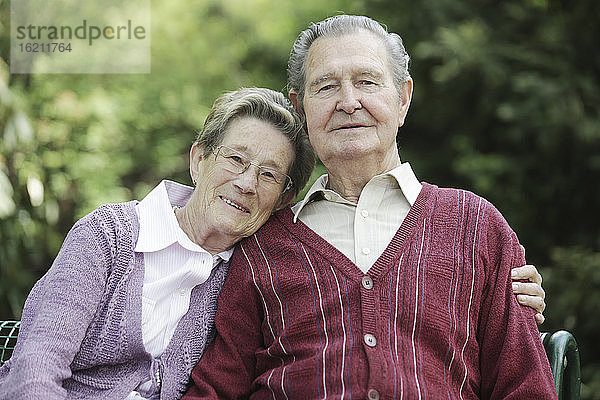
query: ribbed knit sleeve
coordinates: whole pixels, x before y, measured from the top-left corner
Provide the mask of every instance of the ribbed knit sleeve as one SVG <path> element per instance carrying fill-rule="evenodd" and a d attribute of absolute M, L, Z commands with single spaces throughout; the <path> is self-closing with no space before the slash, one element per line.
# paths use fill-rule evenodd
<path fill-rule="evenodd" d="M 554 398 L 553 383 L 538 329 L 534 321 L 535 310 L 519 305 L 512 291 L 510 272 L 512 268 L 525 264 L 524 255 L 516 235 L 510 228 L 505 220 L 493 206 L 486 202 L 486 209 L 482 223 L 481 257 L 479 261 L 483 263 L 487 277 L 482 296 L 482 301 L 478 331 L 478 341 L 480 348 L 481 399 L 497 399 Z"/>
<path fill-rule="evenodd" d="M 137 271 L 137 276 L 133 272 L 133 240 L 136 221 L 132 202 L 119 205 L 104 205 L 77 222 L 69 232 L 51 268 L 36 284 L 28 297 L 23 312 L 21 329 L 13 357 L 0 369 L 0 399 L 12 400 L 41 398 L 50 400 L 67 398 L 67 393 L 77 385 L 78 394 L 91 396 L 99 390 L 105 390 L 106 398 L 123 398 L 144 376 L 138 373 L 137 380 L 132 375 L 139 371 L 122 363 L 134 354 L 145 356 L 143 346 L 130 346 L 135 342 L 135 318 L 127 318 L 125 308 L 130 306 L 129 293 L 133 287 L 141 286 L 143 267 Z M 119 377 L 128 375 L 129 379 L 128 387 L 115 385 Z M 99 371 L 112 363 L 123 368 L 114 368 L 104 374 Z"/>
<path fill-rule="evenodd" d="M 89 216 L 77 222 L 69 232 L 58 255 L 50 269 L 41 280 L 37 282 L 26 302 L 23 314 L 22 325 L 16 350 L 10 362 L 10 373 L 0 389 L 0 399 L 24 399 L 43 398 L 48 400 L 66 398 L 67 392 L 61 385 L 64 380 L 71 377 L 71 364 L 80 347 L 86 332 L 93 318 L 105 288 L 107 269 L 111 259 L 111 249 L 103 236 L 94 231 L 93 216 Z"/>

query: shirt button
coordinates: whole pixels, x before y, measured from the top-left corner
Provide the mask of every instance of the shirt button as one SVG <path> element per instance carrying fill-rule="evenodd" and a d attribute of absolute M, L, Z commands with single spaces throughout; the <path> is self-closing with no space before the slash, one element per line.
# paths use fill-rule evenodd
<path fill-rule="evenodd" d="M 328 201 L 332 201 L 332 195 L 329 193 L 324 193 L 324 198 Z"/>
<path fill-rule="evenodd" d="M 368 276 L 364 276 L 362 279 L 362 284 L 365 289 L 372 289 L 373 287 L 373 280 Z"/>
<path fill-rule="evenodd" d="M 370 389 L 368 392 L 368 399 L 371 400 L 379 400 L 380 398 L 380 396 L 377 390 L 373 389 Z"/>
<path fill-rule="evenodd" d="M 180 289 L 178 292 L 180 296 L 185 296 L 187 291 L 184 289 Z"/>
<path fill-rule="evenodd" d="M 366 247 L 362 249 L 362 253 L 365 255 L 369 255 L 370 253 L 370 248 Z"/>
<path fill-rule="evenodd" d="M 376 345 L 376 338 L 371 334 L 365 334 L 364 336 L 364 340 L 366 344 L 370 347 L 375 347 Z"/>
<path fill-rule="evenodd" d="M 368 210 L 364 209 L 361 212 L 361 216 L 365 218 L 368 217 L 369 213 Z"/>

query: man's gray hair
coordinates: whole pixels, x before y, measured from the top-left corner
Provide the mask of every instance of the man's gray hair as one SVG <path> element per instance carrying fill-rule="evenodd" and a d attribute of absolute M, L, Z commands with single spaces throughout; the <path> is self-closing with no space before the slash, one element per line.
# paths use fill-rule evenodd
<path fill-rule="evenodd" d="M 294 159 L 288 171 L 284 171 L 292 178 L 294 194 L 298 194 L 307 182 L 315 165 L 315 156 L 302 122 L 290 103 L 282 93 L 264 88 L 242 88 L 235 91 L 227 92 L 216 99 L 202 129 L 197 134 L 196 141 L 203 149 L 205 157 L 209 157 L 213 150 L 222 143 L 229 123 L 239 117 L 252 117 L 271 124 L 288 138 L 294 150 Z"/>
<path fill-rule="evenodd" d="M 312 23 L 309 27 L 300 33 L 293 46 L 289 58 L 287 71 L 288 81 L 288 90 L 292 90 L 297 93 L 300 101 L 303 99 L 306 80 L 306 62 L 310 46 L 318 37 L 332 37 L 355 33 L 361 30 L 369 31 L 381 39 L 385 45 L 388 52 L 390 65 L 393 72 L 394 84 L 400 96 L 403 83 L 410 78 L 408 67 L 410 57 L 406 51 L 401 38 L 398 34 L 388 32 L 386 27 L 369 17 L 352 15 L 337 15 L 316 23 Z"/>

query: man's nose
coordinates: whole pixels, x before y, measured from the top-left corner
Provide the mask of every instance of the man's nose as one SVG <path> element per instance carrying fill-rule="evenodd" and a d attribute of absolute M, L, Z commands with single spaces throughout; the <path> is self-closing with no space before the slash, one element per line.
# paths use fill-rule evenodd
<path fill-rule="evenodd" d="M 356 110 L 362 108 L 362 105 L 359 91 L 350 83 L 343 83 L 340 88 L 339 93 L 338 91 L 339 97 L 336 106 L 336 111 L 343 111 L 349 114 L 353 113 Z"/>

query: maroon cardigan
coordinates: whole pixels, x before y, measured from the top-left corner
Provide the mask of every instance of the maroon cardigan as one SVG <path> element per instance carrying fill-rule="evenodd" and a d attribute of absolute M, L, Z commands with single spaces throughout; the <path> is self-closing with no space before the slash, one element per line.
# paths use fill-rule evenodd
<path fill-rule="evenodd" d="M 344 398 L 469 399 L 556 399 L 550 368 L 533 318 L 534 310 L 518 305 L 511 289 L 510 269 L 525 262 L 516 236 L 499 212 L 487 201 L 469 192 L 452 189 L 441 189 L 425 183 L 419 196 L 392 241 L 366 275 L 340 252 L 300 222 L 292 223 L 293 215 L 289 208 L 278 213 L 257 233 L 241 242 L 234 255 L 228 277 L 219 298 L 216 319 L 217 337 L 192 372 L 193 386 L 183 399 L 215 398 L 290 399 Z"/>

